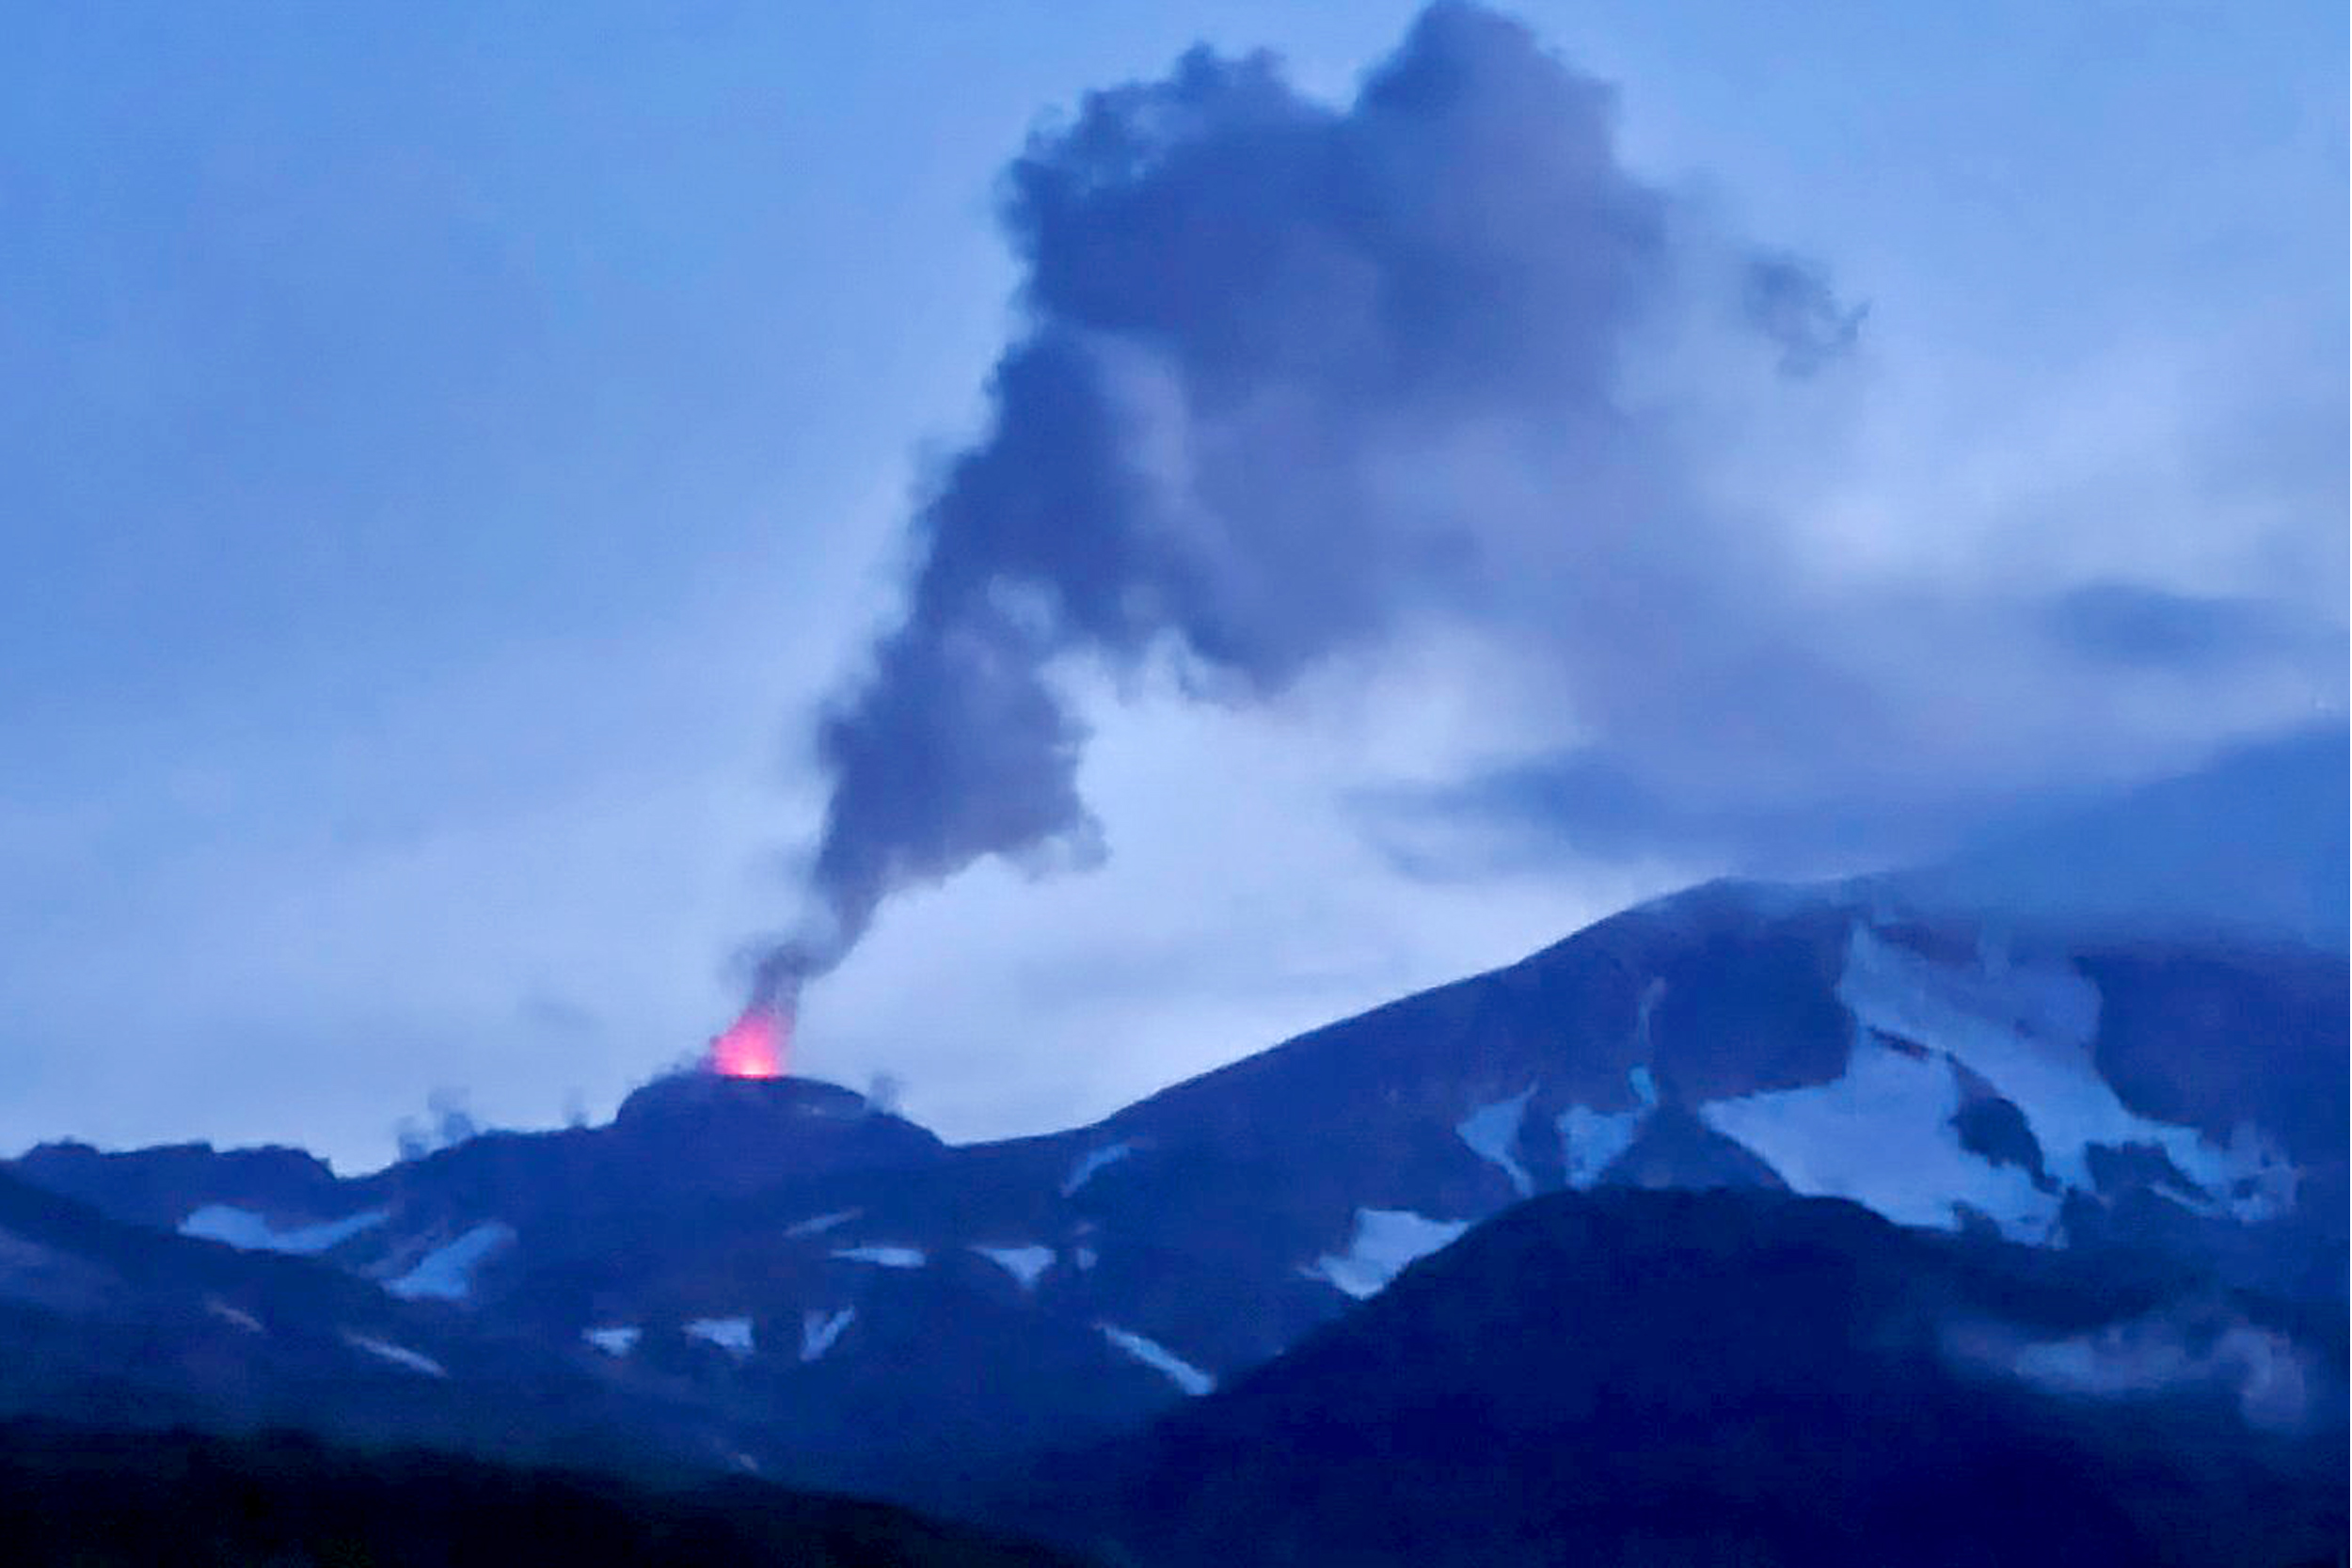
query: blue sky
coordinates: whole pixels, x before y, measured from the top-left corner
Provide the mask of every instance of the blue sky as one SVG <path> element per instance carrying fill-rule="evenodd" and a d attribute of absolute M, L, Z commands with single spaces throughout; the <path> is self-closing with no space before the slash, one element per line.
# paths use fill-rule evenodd
<path fill-rule="evenodd" d="M 438 1085 L 512 1125 L 605 1112 L 631 1084 L 698 1045 L 738 999 L 739 953 L 787 917 L 791 865 L 824 805 L 806 739 L 813 711 L 894 613 L 913 485 L 976 432 L 1020 272 L 993 219 L 998 175 L 1030 128 L 1093 88 L 1161 74 L 1189 43 L 1279 52 L 1302 93 L 1339 102 L 1407 29 L 1407 5 L 929 5 L 447 8 L 133 7 L 9 19 L 0 73 L 0 998 L 15 1091 L 0 1103 L 0 1147 L 53 1136 L 301 1141 L 364 1166 Z M 1774 547 L 1855 609 L 1851 641 L 1911 673 L 1957 659 L 1980 672 L 1933 734 L 2008 793 L 2159 770 L 2342 706 L 2344 578 L 2344 19 L 2327 6 L 1688 4 L 1519 6 L 1547 46 L 1618 88 L 1618 156 L 1697 226 L 1814 257 L 1868 316 L 1852 362 L 1783 400 L 1699 364 L 1709 504 L 1774 517 Z M 1458 627 L 1248 708 L 1200 706 L 1074 673 L 1095 736 L 1082 782 L 1112 848 L 1100 871 L 1040 882 L 994 863 L 900 901 L 808 1004 L 802 1065 L 845 1082 L 898 1072 L 914 1113 L 966 1137 L 1060 1124 L 1355 1006 L 1520 953 L 1623 901 L 1738 863 L 1752 833 L 1558 834 L 1473 805 L 1525 770 L 1552 687 L 1528 643 Z M 2158 651 L 2254 628 L 2256 650 L 2184 671 L 2026 659 L 1982 606 L 2046 600 L 2075 637 Z M 1887 630 L 1928 589 L 1954 609 L 1931 654 Z M 2172 600 L 2066 598 L 2116 582 Z M 2121 717 L 2082 748 L 2083 712 Z"/>

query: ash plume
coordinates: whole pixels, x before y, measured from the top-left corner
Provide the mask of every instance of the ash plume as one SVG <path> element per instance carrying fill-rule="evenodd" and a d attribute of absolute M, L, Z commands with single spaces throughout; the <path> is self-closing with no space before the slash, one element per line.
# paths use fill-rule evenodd
<path fill-rule="evenodd" d="M 1652 423 L 1630 406 L 1624 372 L 1645 341 L 1711 311 L 1787 375 L 1809 374 L 1851 346 L 1861 320 L 1803 258 L 1732 245 L 1619 163 L 1611 88 L 1548 54 L 1521 25 L 1467 4 L 1438 4 L 1343 106 L 1302 98 L 1272 57 L 1188 53 L 1167 77 L 1091 94 L 1067 122 L 1038 132 L 1005 177 L 1002 219 L 1023 266 L 1019 330 L 993 368 L 986 435 L 937 471 L 912 523 L 917 552 L 900 619 L 819 722 L 816 750 L 832 794 L 808 877 L 818 915 L 761 964 L 759 994 L 780 999 L 847 954 L 894 891 L 942 879 L 991 854 L 1037 867 L 1089 866 L 1105 852 L 1077 780 L 1089 728 L 1050 677 L 1065 659 L 1120 672 L 1173 664 L 1191 695 L 1234 705 L 1266 700 L 1334 657 L 1398 642 L 1434 616 L 1522 617 L 1561 644 L 1570 696 L 1597 692 L 1668 606 L 1743 626 L 1721 583 L 1752 552 L 1692 506 Z M 1731 682 L 1758 641 L 1751 627 L 1678 649 L 1678 680 Z M 1708 582 L 1677 563 L 1706 554 Z"/>

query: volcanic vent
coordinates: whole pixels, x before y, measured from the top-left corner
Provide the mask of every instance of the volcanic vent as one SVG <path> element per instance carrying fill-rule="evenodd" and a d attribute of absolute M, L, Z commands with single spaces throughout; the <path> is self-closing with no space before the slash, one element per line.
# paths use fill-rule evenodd
<path fill-rule="evenodd" d="M 725 1030 L 713 1038 L 706 1057 L 707 1069 L 723 1076 L 743 1079 L 774 1079 L 786 1076 L 792 1031 L 790 1014 L 774 1005 L 755 1002 Z"/>

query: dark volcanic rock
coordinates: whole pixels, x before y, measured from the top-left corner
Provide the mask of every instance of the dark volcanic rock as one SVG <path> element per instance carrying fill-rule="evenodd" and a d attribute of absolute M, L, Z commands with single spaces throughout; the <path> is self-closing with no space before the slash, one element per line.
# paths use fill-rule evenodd
<path fill-rule="evenodd" d="M 705 1184 L 721 1191 L 747 1193 L 812 1173 L 915 1164 L 942 1155 L 945 1147 L 934 1133 L 900 1117 L 873 1108 L 858 1094 L 838 1085 L 804 1078 L 741 1079 L 697 1071 L 660 1078 L 630 1094 L 605 1133 L 611 1144 L 608 1157 L 630 1164 L 644 1180 Z"/>
<path fill-rule="evenodd" d="M 1996 1095 L 1986 1094 L 1971 1100 L 1953 1115 L 1952 1124 L 1963 1148 L 1994 1163 L 2011 1164 L 2028 1171 L 2039 1181 L 2046 1180 L 2043 1154 L 2023 1112 L 2014 1103 Z"/>
<path fill-rule="evenodd" d="M 1666 1105 L 1645 1117 L 1641 1132 L 1622 1155 L 1602 1171 L 1601 1185 L 1661 1189 L 1761 1188 L 1785 1191 L 1785 1184 L 1770 1165 L 1728 1137 L 1705 1126 L 1695 1115 L 1678 1106 Z"/>

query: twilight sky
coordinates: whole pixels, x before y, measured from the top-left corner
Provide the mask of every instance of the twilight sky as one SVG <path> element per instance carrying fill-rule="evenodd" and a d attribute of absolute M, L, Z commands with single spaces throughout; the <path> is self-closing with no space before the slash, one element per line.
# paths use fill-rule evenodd
<path fill-rule="evenodd" d="M 1379 3 L 763 6 L 409 6 L 375 13 L 230 2 L 11 18 L 0 72 L 0 1139 L 296 1141 L 364 1168 L 437 1088 L 508 1126 L 597 1115 L 725 1021 L 762 943 L 804 927 L 803 868 L 850 865 L 883 896 L 867 938 L 807 992 L 799 1066 L 847 1083 L 897 1073 L 913 1114 L 961 1138 L 1059 1126 L 1355 1007 L 1518 956 L 1628 900 L 1728 869 L 1801 876 L 1927 853 L 1987 812 L 2168 771 L 2344 709 L 2345 20 L 2332 5 L 1531 3 L 1493 14 Z"/>

